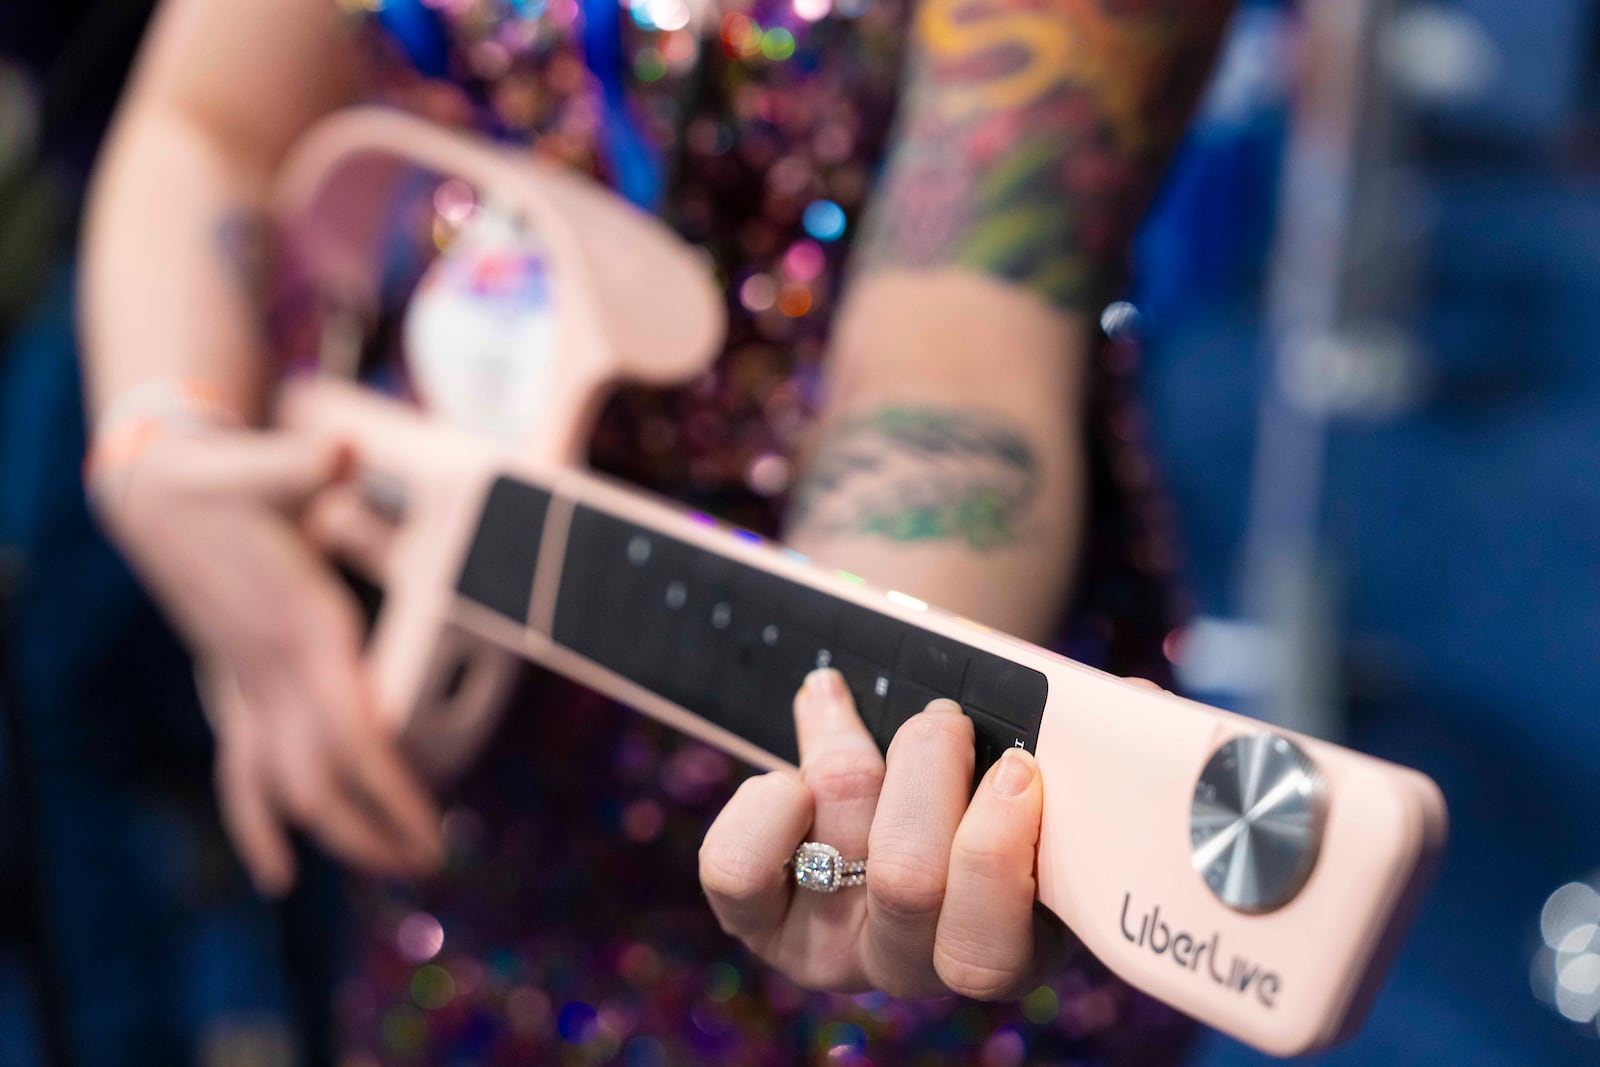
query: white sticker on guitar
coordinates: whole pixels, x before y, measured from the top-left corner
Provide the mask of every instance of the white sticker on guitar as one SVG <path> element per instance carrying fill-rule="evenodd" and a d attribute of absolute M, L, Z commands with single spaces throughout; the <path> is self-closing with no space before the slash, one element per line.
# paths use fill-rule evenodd
<path fill-rule="evenodd" d="M 495 436 L 516 440 L 525 436 L 542 411 L 556 357 L 557 329 L 548 256 L 536 236 L 524 231 L 510 214 L 483 204 L 425 273 L 408 308 L 404 328 L 406 363 L 416 390 L 426 407 L 453 422 Z"/>

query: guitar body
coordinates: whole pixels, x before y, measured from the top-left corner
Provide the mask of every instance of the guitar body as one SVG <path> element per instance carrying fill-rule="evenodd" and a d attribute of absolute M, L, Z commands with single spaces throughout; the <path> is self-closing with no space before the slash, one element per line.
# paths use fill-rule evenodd
<path fill-rule="evenodd" d="M 368 300 L 378 201 L 400 174 L 419 170 L 470 184 L 479 198 L 520 215 L 548 252 L 558 362 L 543 378 L 548 402 L 523 436 L 489 436 L 326 375 L 290 381 L 280 399 L 283 425 L 353 443 L 366 476 L 387 495 L 399 521 L 381 578 L 385 594 L 369 655 L 383 710 L 426 772 L 449 775 L 470 760 L 491 729 L 519 660 L 531 660 L 567 675 L 763 769 L 790 765 L 798 758 L 788 703 L 806 670 L 838 666 L 881 745 L 933 696 L 956 698 L 975 723 L 980 767 L 1014 745 L 1034 751 L 1046 785 L 1038 896 L 1111 969 L 1139 988 L 1264 1050 L 1284 1056 L 1330 1045 L 1358 1025 L 1444 839 L 1445 805 L 1431 780 L 1405 768 L 1124 681 L 806 559 L 583 470 L 579 458 L 596 409 L 613 381 L 678 382 L 707 366 L 721 341 L 721 301 L 696 256 L 658 223 L 577 180 L 395 114 L 360 112 L 331 119 L 290 163 L 277 202 L 287 230 L 320 286 Z"/>

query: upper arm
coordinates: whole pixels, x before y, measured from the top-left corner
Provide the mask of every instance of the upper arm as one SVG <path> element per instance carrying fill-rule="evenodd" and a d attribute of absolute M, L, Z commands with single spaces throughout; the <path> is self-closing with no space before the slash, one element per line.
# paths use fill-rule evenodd
<path fill-rule="evenodd" d="M 351 99 L 356 73 L 356 59 L 352 36 L 333 0 L 163 0 L 147 37 L 119 121 L 128 122 L 153 112 L 190 121 L 224 144 L 233 157 L 271 169 L 309 123 Z"/>

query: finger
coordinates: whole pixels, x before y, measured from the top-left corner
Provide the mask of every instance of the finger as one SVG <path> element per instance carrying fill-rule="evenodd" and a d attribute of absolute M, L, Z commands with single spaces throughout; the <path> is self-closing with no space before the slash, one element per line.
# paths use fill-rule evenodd
<path fill-rule="evenodd" d="M 334 856 L 370 873 L 397 874 L 408 868 L 406 852 L 381 820 L 347 791 L 328 746 L 329 740 L 317 729 L 315 708 L 303 705 L 299 692 L 281 692 L 264 710 L 272 723 L 269 741 L 272 792 L 276 805 Z"/>
<path fill-rule="evenodd" d="M 310 787 L 285 784 L 279 796 L 279 802 L 291 819 L 307 833 L 333 858 L 368 873 L 378 875 L 399 875 L 408 873 L 409 865 L 403 851 L 389 838 L 361 801 L 352 796 L 335 781 L 330 773 L 324 772 L 324 776 Z"/>
<path fill-rule="evenodd" d="M 834 847 L 846 862 L 865 858 L 869 833 L 885 766 L 874 739 L 861 720 L 842 676 L 833 669 L 812 671 L 795 697 L 794 707 L 800 755 L 801 778 L 813 799 L 813 821 L 806 839 Z M 868 989 L 860 963 L 859 933 L 866 914 L 863 893 L 855 886 L 832 893 L 795 889 L 779 944 L 773 950 L 774 963 L 804 987 L 842 992 Z"/>
<path fill-rule="evenodd" d="M 785 865 L 804 837 L 813 820 L 812 794 L 795 775 L 781 770 L 745 780 L 712 824 L 699 851 L 699 876 L 712 910 L 725 932 L 745 942 L 759 954 L 765 956 L 788 911 L 792 893 L 792 875 Z"/>
<path fill-rule="evenodd" d="M 955 835 L 951 853 L 946 897 L 940 918 L 933 960 L 941 980 L 954 992 L 979 999 L 997 999 L 1022 992 L 1036 973 L 1035 863 L 1043 801 L 1040 776 L 1034 758 L 1024 750 L 1010 749 L 987 771 Z"/>
<path fill-rule="evenodd" d="M 217 759 L 214 774 L 221 818 L 225 829 L 255 887 L 265 896 L 281 896 L 292 887 L 296 870 L 292 848 L 272 808 L 261 768 L 261 739 L 255 731 L 247 708 L 217 706 L 226 702 L 239 703 L 237 688 L 216 684 L 214 679 L 202 688 L 202 700 L 214 724 L 227 723 L 227 731 L 218 733 Z"/>
<path fill-rule="evenodd" d="M 251 717 L 236 673 L 215 660 L 197 655 L 194 666 L 194 678 L 201 709 L 208 726 L 220 743 L 237 724 L 248 723 Z"/>
<path fill-rule="evenodd" d="M 287 698 L 306 716 L 296 728 L 306 731 L 301 744 L 321 757 L 328 781 L 318 781 L 318 787 L 335 786 L 345 802 L 361 816 L 360 822 L 398 858 L 398 866 L 421 874 L 435 869 L 443 857 L 442 829 L 436 805 L 399 753 L 394 737 L 378 723 L 361 675 L 353 626 L 342 624 L 319 628 L 324 639 L 303 654 L 292 674 L 282 677 L 282 684 L 293 691 Z"/>
<path fill-rule="evenodd" d="M 325 628 L 326 638 L 308 653 L 299 678 L 303 700 L 317 711 L 338 784 L 364 805 L 367 815 L 387 838 L 401 850 L 417 873 L 431 871 L 442 860 L 443 844 L 439 811 L 429 793 L 402 757 L 393 733 L 379 722 L 359 661 L 360 654 L 353 622 L 347 618 L 328 615 L 339 620 Z M 323 607 L 326 612 L 344 612 L 343 601 L 331 600 Z"/>
<path fill-rule="evenodd" d="M 368 815 L 378 822 L 388 838 L 402 850 L 411 869 L 418 874 L 432 873 L 442 863 L 444 850 L 440 815 L 435 803 L 400 754 L 392 738 L 379 730 L 363 730 L 341 745 L 338 754 L 345 788 L 362 803 Z"/>
<path fill-rule="evenodd" d="M 927 996 L 945 992 L 931 963 L 940 914 L 944 903 L 952 844 L 966 808 L 975 765 L 973 725 L 952 700 L 936 700 L 900 728 L 889 750 L 886 776 L 871 833 L 867 887 L 868 908 L 864 962 L 874 985 L 899 996 Z"/>
<path fill-rule="evenodd" d="M 264 895 L 274 897 L 283 895 L 292 887 L 295 875 L 293 852 L 287 837 L 273 810 L 265 784 L 248 756 L 233 756 L 220 753 L 216 773 L 216 785 L 223 824 L 239 855 L 240 859 L 257 890 Z"/>
<path fill-rule="evenodd" d="M 834 669 L 821 669 L 809 673 L 796 697 L 794 705 L 802 780 L 814 797 L 814 814 L 811 838 L 837 848 L 847 860 L 863 857 L 884 774 L 884 761 L 873 738 L 858 714 L 842 675 Z"/>
<path fill-rule="evenodd" d="M 320 490 L 349 476 L 354 466 L 354 452 L 347 444 L 288 433 L 271 433 L 231 442 L 226 469 L 231 487 L 278 507 L 293 510 L 304 505 Z"/>
<path fill-rule="evenodd" d="M 323 552 L 348 564 L 365 577 L 381 584 L 390 571 L 389 565 L 397 534 L 396 526 L 387 518 L 374 511 L 359 488 L 351 483 L 342 482 L 330 486 L 317 493 L 306 507 L 302 525 L 309 539 Z"/>

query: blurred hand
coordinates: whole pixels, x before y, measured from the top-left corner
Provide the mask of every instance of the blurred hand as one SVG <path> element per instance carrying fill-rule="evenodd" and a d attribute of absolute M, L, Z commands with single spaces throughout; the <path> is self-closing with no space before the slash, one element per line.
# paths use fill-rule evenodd
<path fill-rule="evenodd" d="M 877 989 L 905 998 L 957 993 L 982 1000 L 1022 995 L 1063 963 L 1067 952 L 1067 932 L 1035 903 L 1035 856 L 1042 812 L 1042 787 L 1033 757 L 1019 750 L 1008 751 L 987 773 L 968 803 L 975 758 L 972 725 L 953 701 L 937 700 L 899 729 L 885 760 L 859 716 L 841 675 L 829 669 L 810 674 L 793 703 L 801 757 L 800 774 L 773 772 L 746 780 L 713 824 L 700 851 L 701 882 L 722 928 L 803 987 L 841 992 Z M 785 862 L 806 839 L 831 844 L 848 860 L 867 858 L 867 885 L 825 894 L 796 888 Z"/>
<path fill-rule="evenodd" d="M 333 855 L 373 874 L 420 873 L 438 864 L 442 852 L 437 811 L 377 716 L 361 665 L 362 626 L 357 605 L 301 525 L 317 495 L 338 495 L 352 464 L 348 449 L 280 432 L 218 431 L 201 436 L 171 436 L 148 444 L 115 496 L 103 506 L 103 523 L 193 648 L 204 703 L 217 737 L 216 779 L 224 822 L 255 884 L 265 893 L 281 894 L 294 882 L 294 862 L 285 824 L 301 826 Z"/>

